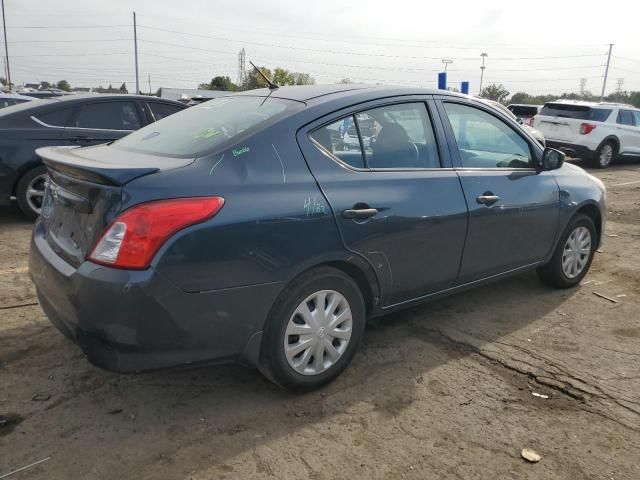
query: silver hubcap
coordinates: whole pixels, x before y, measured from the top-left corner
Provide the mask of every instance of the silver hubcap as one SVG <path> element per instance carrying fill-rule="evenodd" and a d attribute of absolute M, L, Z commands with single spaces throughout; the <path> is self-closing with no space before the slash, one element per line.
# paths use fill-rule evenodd
<path fill-rule="evenodd" d="M 613 149 L 611 145 L 607 144 L 602 147 L 599 159 L 601 165 L 604 166 L 608 166 L 611 161 L 613 154 Z"/>
<path fill-rule="evenodd" d="M 39 214 L 41 213 L 45 187 L 45 184 L 47 180 L 47 176 L 45 173 L 34 178 L 29 184 L 26 191 L 26 199 L 27 203 L 32 210 Z"/>
<path fill-rule="evenodd" d="M 565 244 L 562 259 L 562 266 L 564 275 L 570 279 L 577 277 L 584 269 L 588 261 L 591 251 L 591 236 L 589 230 L 584 227 L 577 227 L 568 238 Z"/>
<path fill-rule="evenodd" d="M 289 365 L 297 372 L 304 375 L 317 375 L 326 371 L 338 361 L 346 350 L 350 340 L 352 331 L 352 315 L 349 304 L 344 296 L 338 292 L 331 290 L 321 290 L 307 297 L 295 310 L 288 323 L 284 337 L 284 347 L 285 355 Z"/>

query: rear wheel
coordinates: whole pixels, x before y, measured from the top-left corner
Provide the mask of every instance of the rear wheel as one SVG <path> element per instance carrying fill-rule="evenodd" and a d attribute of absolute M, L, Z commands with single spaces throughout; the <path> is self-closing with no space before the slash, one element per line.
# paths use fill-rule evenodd
<path fill-rule="evenodd" d="M 41 211 L 44 194 L 44 189 L 47 178 L 47 170 L 45 166 L 39 166 L 30 170 L 22 176 L 17 185 L 16 190 L 16 198 L 19 206 L 23 213 L 32 219 L 37 218 Z"/>
<path fill-rule="evenodd" d="M 595 167 L 603 169 L 609 167 L 617 152 L 616 145 L 611 141 L 607 141 L 602 144 L 597 150 L 592 163 L 593 163 Z"/>
<path fill-rule="evenodd" d="M 569 288 L 579 284 L 589 270 L 597 244 L 597 234 L 595 226 L 590 217 L 579 213 L 572 220 L 559 241 L 553 256 L 547 264 L 537 270 L 538 275 L 544 283 L 557 288 Z"/>
<path fill-rule="evenodd" d="M 283 387 L 295 391 L 309 391 L 319 388 L 335 379 L 351 362 L 363 334 L 365 322 L 365 308 L 363 298 L 355 282 L 342 271 L 329 267 L 319 267 L 306 272 L 291 283 L 282 293 L 274 305 L 266 324 L 261 350 L 260 369 L 268 378 Z"/>

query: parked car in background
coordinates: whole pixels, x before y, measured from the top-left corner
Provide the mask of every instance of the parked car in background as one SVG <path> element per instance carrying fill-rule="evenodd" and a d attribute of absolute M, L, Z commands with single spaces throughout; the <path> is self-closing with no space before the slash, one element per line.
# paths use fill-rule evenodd
<path fill-rule="evenodd" d="M 201 363 L 241 360 L 256 365 L 270 379 L 283 387 L 301 391 L 318 388 L 337 377 L 349 364 L 362 337 L 367 319 L 534 268 L 548 285 L 568 289 L 583 279 L 602 237 L 606 213 L 604 184 L 578 167 L 563 163 L 563 153 L 542 147 L 513 120 L 480 100 L 440 90 L 332 85 L 253 90 L 197 105 L 107 145 L 79 149 L 38 148 L 50 174 L 42 213 L 33 231 L 29 267 L 43 311 L 61 332 L 80 345 L 91 362 L 108 369 L 128 372 Z M 354 124 L 360 147 L 349 151 L 338 149 L 336 131 Z M 371 141 L 365 144 L 360 121 L 367 123 Z"/>
<path fill-rule="evenodd" d="M 573 157 L 581 158 L 590 161 L 595 168 L 607 168 L 617 156 L 640 156 L 640 110 L 630 105 L 611 103 L 599 103 L 576 101 L 559 101 L 546 103 L 541 111 L 534 119 L 534 127 L 538 129 L 545 135 L 549 146 L 560 149 Z"/>
<path fill-rule="evenodd" d="M 34 98 L 39 99 L 44 99 L 48 98 L 59 97 L 69 95 L 73 95 L 73 93 L 68 92 L 55 88 L 48 89 L 40 89 L 42 90 L 27 89 L 19 92 L 20 94 Z"/>
<path fill-rule="evenodd" d="M 524 104 L 509 104 L 507 107 L 514 115 L 522 120 L 523 124 L 530 126 L 533 126 L 533 117 L 539 113 L 542 108 L 542 105 Z"/>
<path fill-rule="evenodd" d="M 28 102 L 34 100 L 32 97 L 16 94 L 4 93 L 0 93 L 0 109 L 1 109 L 22 103 Z"/>
<path fill-rule="evenodd" d="M 510 110 L 501 103 L 496 101 L 485 99 L 479 99 L 485 102 L 496 108 L 501 112 L 521 125 L 521 127 L 542 145 L 543 147 L 546 146 L 545 142 L 545 138 L 542 132 L 524 123 L 520 117 L 518 117 Z"/>
<path fill-rule="evenodd" d="M 46 177 L 46 169 L 35 153 L 36 148 L 54 145 L 78 147 L 110 142 L 126 135 L 134 130 L 187 107 L 179 103 L 147 96 L 90 94 L 86 95 L 72 95 L 44 100 L 34 100 L 0 110 L 0 205 L 9 204 L 11 196 L 15 196 L 18 204 L 25 214 L 34 218 L 40 213 Z"/>

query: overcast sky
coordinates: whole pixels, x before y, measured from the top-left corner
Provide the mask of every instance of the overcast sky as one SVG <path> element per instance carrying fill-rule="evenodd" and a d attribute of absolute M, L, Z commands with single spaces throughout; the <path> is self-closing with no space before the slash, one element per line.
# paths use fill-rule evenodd
<path fill-rule="evenodd" d="M 502 83 L 510 92 L 525 91 L 533 94 L 578 91 L 581 78 L 587 78 L 587 90 L 600 93 L 608 44 L 615 43 L 607 91 L 615 91 L 618 77 L 624 79 L 623 89 L 640 91 L 640 45 L 637 34 L 640 3 L 629 1 L 608 0 L 605 15 L 595 2 L 537 0 L 533 2 L 496 0 L 441 2 L 394 0 L 340 1 L 282 0 L 182 1 L 150 0 L 97 2 L 62 0 L 53 3 L 5 0 L 12 80 L 17 83 L 66 79 L 74 86 L 120 85 L 124 81 L 131 91 L 135 85 L 133 47 L 132 9 L 137 11 L 141 89 L 149 91 L 149 74 L 153 91 L 160 87 L 193 87 L 222 73 L 236 80 L 238 51 L 245 47 L 247 62 L 311 73 L 318 83 L 334 83 L 345 76 L 358 83 L 375 83 L 435 87 L 437 72 L 442 70 L 442 58 L 451 59 L 449 85 L 458 86 L 461 80 L 471 81 L 471 93 L 478 93 L 482 51 L 488 53 L 484 83 Z"/>

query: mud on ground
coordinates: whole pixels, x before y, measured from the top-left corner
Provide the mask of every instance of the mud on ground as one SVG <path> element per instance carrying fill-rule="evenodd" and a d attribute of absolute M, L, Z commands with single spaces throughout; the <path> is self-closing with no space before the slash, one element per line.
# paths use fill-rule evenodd
<path fill-rule="evenodd" d="M 10 477 L 17 479 L 151 479 L 292 478 L 538 479 L 639 479 L 640 471 L 640 164 L 631 162 L 596 173 L 608 186 L 609 213 L 605 242 L 581 288 L 565 291 L 547 289 L 530 273 L 384 318 L 371 325 L 353 365 L 333 384 L 319 392 L 297 396 L 282 391 L 251 370 L 233 366 L 127 376 L 108 373 L 89 365 L 78 348 L 66 340 L 50 325 L 38 305 L 25 269 L 31 225 L 14 209 L 0 210 L 0 475 L 50 456 L 50 460 Z M 519 456 L 522 448 L 531 448 L 543 456 L 538 464 L 529 464 Z M 615 303 L 594 295 L 594 291 L 615 299 Z"/>

